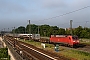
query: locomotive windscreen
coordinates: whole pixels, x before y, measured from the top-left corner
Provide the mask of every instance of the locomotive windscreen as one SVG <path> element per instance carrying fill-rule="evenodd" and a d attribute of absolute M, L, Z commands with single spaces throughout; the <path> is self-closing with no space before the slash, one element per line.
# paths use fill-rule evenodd
<path fill-rule="evenodd" d="M 76 36 L 71 37 L 75 40 L 78 40 L 78 37 Z"/>

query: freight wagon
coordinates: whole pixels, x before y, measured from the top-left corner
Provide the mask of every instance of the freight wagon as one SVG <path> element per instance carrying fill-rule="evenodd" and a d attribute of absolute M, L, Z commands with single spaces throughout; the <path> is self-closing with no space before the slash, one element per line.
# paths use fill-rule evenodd
<path fill-rule="evenodd" d="M 40 34 L 19 34 L 20 38 L 22 38 L 26 40 L 29 40 L 29 38 L 33 40 L 39 41 L 40 39 Z"/>
<path fill-rule="evenodd" d="M 40 34 L 32 34 L 32 39 L 38 41 L 40 41 Z"/>
<path fill-rule="evenodd" d="M 40 39 L 40 34 L 12 34 L 8 33 L 10 34 L 4 34 L 11 37 L 19 38 L 22 39 L 29 40 L 29 38 L 33 40 L 39 41 Z"/>
<path fill-rule="evenodd" d="M 51 35 L 50 39 L 50 43 L 62 43 L 72 47 L 79 44 L 79 40 L 77 36 L 65 35 Z"/>

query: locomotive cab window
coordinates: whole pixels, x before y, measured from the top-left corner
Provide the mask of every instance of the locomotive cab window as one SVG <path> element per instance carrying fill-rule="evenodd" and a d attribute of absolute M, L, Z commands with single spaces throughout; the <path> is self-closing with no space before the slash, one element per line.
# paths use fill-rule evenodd
<path fill-rule="evenodd" d="M 77 40 L 79 38 L 77 37 L 71 37 L 75 40 Z"/>

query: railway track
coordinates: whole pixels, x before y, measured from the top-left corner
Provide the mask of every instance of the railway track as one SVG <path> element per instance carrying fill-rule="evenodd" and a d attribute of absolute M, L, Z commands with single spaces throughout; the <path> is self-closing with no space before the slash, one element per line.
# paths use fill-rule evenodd
<path fill-rule="evenodd" d="M 68 46 L 63 45 L 59 45 L 62 47 L 66 49 L 71 49 L 81 51 L 85 52 L 90 53 L 90 45 L 84 44 L 79 44 L 79 46 L 76 46 L 72 48 Z"/>
<path fill-rule="evenodd" d="M 22 59 L 29 60 L 44 60 L 42 59 L 47 60 L 70 60 L 64 57 L 59 56 L 49 52 L 45 51 L 42 49 L 40 49 L 32 45 L 19 41 L 12 38 L 6 36 L 5 39 L 16 51 L 16 52 L 22 56 L 24 58 Z"/>
<path fill-rule="evenodd" d="M 76 48 L 75 49 L 83 51 L 90 53 L 90 45 L 84 44 L 80 44 L 80 46 Z"/>
<path fill-rule="evenodd" d="M 78 47 L 77 46 L 73 48 L 69 48 L 72 49 L 74 49 L 87 52 L 90 53 L 90 44 L 84 44 L 86 43 L 82 44 L 84 43 L 80 43 Z M 40 38 L 43 40 L 40 41 L 48 43 L 49 37 L 44 37 Z M 66 45 L 62 46 L 65 47 L 65 46 Z M 66 48 L 68 48 L 67 46 Z"/>

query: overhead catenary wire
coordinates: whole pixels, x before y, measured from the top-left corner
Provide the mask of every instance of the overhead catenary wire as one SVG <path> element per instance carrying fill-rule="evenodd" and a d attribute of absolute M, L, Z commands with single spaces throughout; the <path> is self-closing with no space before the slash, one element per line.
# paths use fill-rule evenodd
<path fill-rule="evenodd" d="M 77 22 L 73 21 L 73 25 L 76 24 L 85 23 L 85 25 L 86 27 L 86 23 L 90 21 L 83 21 Z M 64 23 L 56 25 L 58 26 L 65 25 L 69 25 L 69 23 L 67 22 Z M 79 26 L 80 26 L 80 25 L 79 24 Z"/>
<path fill-rule="evenodd" d="M 41 20 L 37 20 L 40 21 L 48 20 L 56 18 L 67 15 L 78 11 L 85 9 L 90 7 L 90 6 L 88 6 L 81 8 L 70 12 L 64 13 L 64 14 L 53 17 Z"/>
<path fill-rule="evenodd" d="M 84 28 L 86 28 L 86 24 L 90 21 L 86 21 L 85 24 Z"/>
<path fill-rule="evenodd" d="M 69 12 L 63 14 L 53 17 L 45 19 L 40 20 L 36 20 L 39 22 L 40 21 L 48 20 L 60 17 L 73 13 L 77 12 L 84 9 L 89 8 L 90 6 L 86 6 L 84 7 L 79 9 Z M 68 22 L 61 24 L 58 25 L 58 26 L 66 24 L 68 24 Z M 75 23 L 77 23 L 76 21 Z"/>

